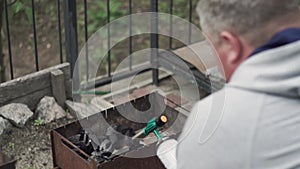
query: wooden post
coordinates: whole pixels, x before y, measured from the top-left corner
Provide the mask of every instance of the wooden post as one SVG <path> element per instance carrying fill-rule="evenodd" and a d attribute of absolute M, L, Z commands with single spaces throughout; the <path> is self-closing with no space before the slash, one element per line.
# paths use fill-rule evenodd
<path fill-rule="evenodd" d="M 65 107 L 66 95 L 65 84 L 64 73 L 60 70 L 59 69 L 57 70 L 51 71 L 51 80 L 52 92 L 53 96 L 56 100 L 59 105 L 63 107 Z"/>

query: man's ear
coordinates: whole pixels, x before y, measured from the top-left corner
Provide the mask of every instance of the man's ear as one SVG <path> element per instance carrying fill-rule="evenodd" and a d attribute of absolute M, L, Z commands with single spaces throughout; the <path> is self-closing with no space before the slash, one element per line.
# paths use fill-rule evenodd
<path fill-rule="evenodd" d="M 227 55 L 226 60 L 229 65 L 234 65 L 240 63 L 242 58 L 242 45 L 240 40 L 239 37 L 232 33 L 228 31 L 223 31 L 222 33 L 221 31 L 220 37 L 223 44 L 224 46 L 225 44 L 225 51 L 224 51 L 226 54 Z"/>

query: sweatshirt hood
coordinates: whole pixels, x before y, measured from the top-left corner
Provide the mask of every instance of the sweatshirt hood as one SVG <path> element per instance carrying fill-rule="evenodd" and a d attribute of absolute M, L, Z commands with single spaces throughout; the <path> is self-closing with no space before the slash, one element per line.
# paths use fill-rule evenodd
<path fill-rule="evenodd" d="M 283 46 L 262 52 L 252 56 L 238 67 L 227 86 L 242 88 L 245 89 L 288 97 L 295 97 L 300 98 L 300 41 L 298 41 L 293 43 Z"/>

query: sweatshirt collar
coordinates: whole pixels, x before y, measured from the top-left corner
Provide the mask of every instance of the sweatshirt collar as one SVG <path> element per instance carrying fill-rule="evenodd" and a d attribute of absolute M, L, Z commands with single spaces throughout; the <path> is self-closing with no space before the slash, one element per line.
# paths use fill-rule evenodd
<path fill-rule="evenodd" d="M 289 28 L 284 30 L 280 32 L 279 32 L 272 37 L 267 43 L 260 47 L 255 50 L 250 56 L 250 57 L 257 54 L 268 50 L 286 45 L 300 40 L 300 28 Z"/>

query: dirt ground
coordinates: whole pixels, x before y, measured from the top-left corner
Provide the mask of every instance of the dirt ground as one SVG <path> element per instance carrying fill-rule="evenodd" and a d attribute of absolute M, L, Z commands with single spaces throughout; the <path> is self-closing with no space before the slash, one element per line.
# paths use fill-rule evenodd
<path fill-rule="evenodd" d="M 51 123 L 46 125 L 34 126 L 34 120 L 30 121 L 22 128 L 12 128 L 0 137 L 0 151 L 9 156 L 12 156 L 19 161 L 17 161 L 17 169 L 52 169 L 53 167 L 51 146 L 50 135 L 50 131 L 63 125 L 71 122 L 76 119 L 64 118 Z"/>

